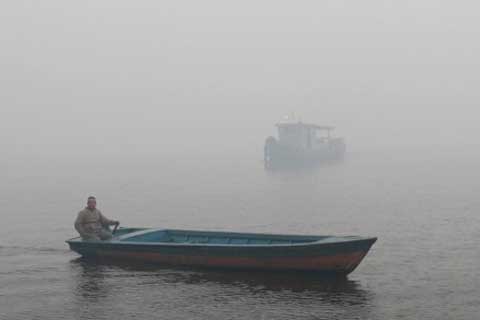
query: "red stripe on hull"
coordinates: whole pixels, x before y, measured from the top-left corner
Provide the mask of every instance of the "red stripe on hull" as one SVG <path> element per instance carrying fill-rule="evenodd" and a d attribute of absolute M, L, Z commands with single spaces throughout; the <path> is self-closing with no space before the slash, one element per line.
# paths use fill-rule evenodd
<path fill-rule="evenodd" d="M 108 257 L 113 258 L 137 260 L 170 265 L 206 267 L 229 268 L 262 269 L 277 270 L 294 270 L 311 271 L 330 272 L 349 273 L 353 271 L 363 259 L 367 252 L 361 251 L 344 254 L 339 254 L 331 256 L 305 257 L 262 258 L 244 257 L 224 257 L 202 256 L 166 255 L 158 253 L 124 252 L 102 251 L 97 252 L 98 257 Z"/>

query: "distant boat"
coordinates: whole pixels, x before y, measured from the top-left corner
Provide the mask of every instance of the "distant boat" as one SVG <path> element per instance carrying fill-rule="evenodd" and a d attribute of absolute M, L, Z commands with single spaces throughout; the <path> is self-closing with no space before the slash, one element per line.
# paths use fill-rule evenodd
<path fill-rule="evenodd" d="M 71 249 L 85 257 L 95 257 L 105 259 L 118 259 L 130 261 L 139 261 L 174 266 L 206 267 L 232 269 L 250 269 L 288 271 L 307 271 L 339 275 L 347 275 L 357 267 L 377 239 L 373 238 L 353 236 L 338 237 L 334 236 L 321 236 L 266 234 L 200 231 L 164 229 L 134 228 L 120 228 L 116 233 L 113 239 L 109 241 L 85 241 L 80 238 L 71 239 L 67 241 Z"/>
<path fill-rule="evenodd" d="M 271 136 L 266 139 L 264 150 L 264 160 L 266 168 L 271 168 L 297 166 L 310 166 L 325 161 L 339 160 L 344 157 L 346 150 L 346 146 L 344 138 L 332 137 L 331 133 L 335 128 L 331 126 L 323 126 L 312 124 L 304 123 L 300 121 L 286 121 L 277 124 L 278 132 L 278 139 Z"/>

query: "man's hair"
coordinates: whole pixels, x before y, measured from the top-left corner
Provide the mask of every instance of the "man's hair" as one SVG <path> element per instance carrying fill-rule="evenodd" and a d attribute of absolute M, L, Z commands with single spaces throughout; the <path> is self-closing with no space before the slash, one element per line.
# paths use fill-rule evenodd
<path fill-rule="evenodd" d="M 96 200 L 96 197 L 92 196 L 90 196 L 89 198 L 88 196 L 88 201 L 92 200 Z"/>

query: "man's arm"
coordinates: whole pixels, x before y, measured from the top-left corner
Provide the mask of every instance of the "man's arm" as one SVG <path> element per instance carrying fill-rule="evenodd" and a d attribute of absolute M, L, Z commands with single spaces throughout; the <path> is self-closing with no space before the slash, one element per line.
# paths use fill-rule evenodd
<path fill-rule="evenodd" d="M 105 227 L 107 227 L 111 225 L 115 225 L 120 223 L 119 222 L 115 220 L 111 220 L 107 218 L 99 211 L 100 219 L 101 224 Z"/>

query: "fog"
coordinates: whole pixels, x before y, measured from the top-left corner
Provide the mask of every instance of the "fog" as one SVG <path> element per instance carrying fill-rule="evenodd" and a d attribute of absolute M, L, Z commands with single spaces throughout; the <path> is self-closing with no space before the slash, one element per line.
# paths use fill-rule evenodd
<path fill-rule="evenodd" d="M 260 159 L 265 136 L 274 134 L 274 123 L 293 111 L 304 121 L 337 126 L 339 135 L 345 136 L 350 150 L 406 148 L 470 148 L 477 144 L 480 67 L 478 60 L 480 45 L 476 38 L 480 29 L 477 3 L 472 1 L 300 1 L 125 1 L 98 0 L 92 1 L 4 1 L 0 6 L 0 145 L 4 159 L 39 157 L 125 156 L 131 154 L 216 153 L 226 151 L 249 152 Z"/>
<path fill-rule="evenodd" d="M 0 319 L 150 319 L 162 316 L 167 319 L 362 319 L 478 319 L 479 285 L 480 180 L 477 175 L 480 159 L 480 108 L 480 25 L 478 1 L 394 0 L 241 0 L 1 0 L 0 9 L 0 217 L 4 227 L 0 236 Z M 325 247 L 302 248 L 291 252 L 286 241 L 271 253 L 260 249 L 278 241 L 239 244 L 235 237 L 185 237 L 186 251 L 176 251 L 176 244 L 138 242 L 139 250 L 125 237 L 84 252 L 96 253 L 109 264 L 87 261 L 68 249 L 64 241 L 78 235 L 72 224 L 90 195 L 96 196 L 103 214 L 123 226 L 258 233 L 378 237 L 378 241 L 350 278 L 325 282 L 303 277 L 301 270 L 286 274 L 212 271 L 160 268 L 109 265 L 115 256 L 153 259 L 220 267 L 224 260 L 230 267 L 255 266 L 276 269 L 284 265 L 350 270 L 367 254 L 354 238 L 340 242 L 324 236 Z M 320 140 L 303 132 L 309 152 L 299 158 L 308 165 L 319 159 L 336 160 L 297 170 L 273 170 L 274 154 L 286 154 L 273 143 L 264 160 L 265 138 L 276 134 L 275 124 L 292 112 L 304 122 L 336 126 L 336 134 L 346 138 L 346 157 L 341 139 Z M 295 238 L 290 247 L 300 246 L 302 241 Z"/>

